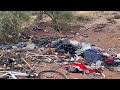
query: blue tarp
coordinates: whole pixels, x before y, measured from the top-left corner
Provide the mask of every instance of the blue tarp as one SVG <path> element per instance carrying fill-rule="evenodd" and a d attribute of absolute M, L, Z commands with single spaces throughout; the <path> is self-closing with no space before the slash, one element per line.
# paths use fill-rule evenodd
<path fill-rule="evenodd" d="M 32 51 L 35 47 L 35 44 L 33 43 L 34 44 L 30 44 L 25 47 L 28 49 L 32 49 Z"/>
<path fill-rule="evenodd" d="M 18 47 L 23 47 L 25 44 L 22 42 L 18 42 L 20 43 L 16 44 L 16 47 L 20 48 Z"/>
<path fill-rule="evenodd" d="M 2 45 L 1 44 L 0 49 L 11 49 L 12 47 L 12 45 Z"/>
<path fill-rule="evenodd" d="M 84 58 L 88 61 L 95 63 L 97 63 L 95 62 L 102 59 L 102 54 L 99 52 L 101 51 L 90 49 L 86 50 L 85 50 L 84 54 Z"/>

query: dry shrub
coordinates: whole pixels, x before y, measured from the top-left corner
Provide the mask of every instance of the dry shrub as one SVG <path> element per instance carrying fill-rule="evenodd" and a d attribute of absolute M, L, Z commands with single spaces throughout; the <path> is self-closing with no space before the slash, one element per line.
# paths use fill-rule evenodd
<path fill-rule="evenodd" d="M 84 22 L 89 21 L 90 21 L 94 18 L 92 16 L 82 15 L 76 17 L 76 21 Z"/>

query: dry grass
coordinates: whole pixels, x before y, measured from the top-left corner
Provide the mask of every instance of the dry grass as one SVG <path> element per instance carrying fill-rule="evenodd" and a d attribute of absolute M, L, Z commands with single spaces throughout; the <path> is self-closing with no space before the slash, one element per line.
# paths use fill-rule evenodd
<path fill-rule="evenodd" d="M 88 16 L 96 13 L 96 11 L 76 11 L 75 16 L 86 15 Z"/>
<path fill-rule="evenodd" d="M 96 11 L 76 11 L 74 15 L 75 17 L 75 19 L 71 22 L 71 26 L 81 26 L 85 23 L 87 23 L 93 20 L 94 17 L 93 17 L 96 13 Z"/>
<path fill-rule="evenodd" d="M 37 16 L 33 15 L 35 16 L 30 16 L 30 20 L 26 22 L 25 21 L 22 25 L 22 28 L 28 27 L 33 24 L 35 19 L 36 19 Z"/>

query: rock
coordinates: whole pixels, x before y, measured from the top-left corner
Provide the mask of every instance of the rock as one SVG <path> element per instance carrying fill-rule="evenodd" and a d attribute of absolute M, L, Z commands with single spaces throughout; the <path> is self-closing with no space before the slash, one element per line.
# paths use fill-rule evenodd
<path fill-rule="evenodd" d="M 54 67 L 50 70 L 58 70 L 58 68 L 56 67 Z"/>
<path fill-rule="evenodd" d="M 103 30 L 102 29 L 107 25 L 105 24 L 98 24 L 94 30 L 95 32 L 99 32 Z"/>

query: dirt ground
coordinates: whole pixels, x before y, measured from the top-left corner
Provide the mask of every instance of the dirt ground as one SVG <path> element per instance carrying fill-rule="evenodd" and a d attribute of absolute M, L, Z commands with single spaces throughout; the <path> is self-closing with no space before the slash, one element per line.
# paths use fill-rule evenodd
<path fill-rule="evenodd" d="M 61 34 L 52 29 L 49 25 L 43 25 L 43 30 L 39 31 L 30 32 L 26 31 L 28 35 L 29 34 L 40 38 L 42 37 L 49 36 L 62 36 L 71 35 L 76 32 L 80 36 L 75 36 L 71 39 L 78 40 L 88 42 L 89 42 L 96 45 L 101 48 L 106 49 L 104 50 L 108 50 L 108 49 L 113 47 L 117 53 L 120 53 L 120 35 L 119 37 L 120 31 L 120 19 L 115 19 L 109 20 L 109 18 L 111 18 L 115 15 L 114 12 L 107 12 L 109 13 L 103 12 L 104 13 L 100 12 L 96 12 L 95 14 L 92 14 L 92 17 L 94 17 L 94 20 L 91 21 L 86 23 L 82 23 L 83 27 L 79 26 L 80 27 L 73 27 L 73 28 L 69 30 L 65 30 L 61 32 Z M 110 71 L 106 69 L 102 72 L 106 75 L 106 79 L 120 79 L 120 74 L 119 74 L 115 72 Z M 68 73 L 70 74 L 66 76 L 71 79 L 77 78 L 80 79 L 85 79 L 85 76 L 81 75 L 78 73 Z M 45 67 L 43 67 L 36 71 L 38 71 L 38 72 L 42 70 L 45 70 L 50 69 L 55 66 L 55 67 L 59 66 L 55 64 L 47 64 L 47 66 Z M 67 73 L 65 69 L 62 66 L 61 68 L 57 70 L 65 74 Z M 80 35 L 83 35 L 86 34 L 89 36 L 86 38 L 81 38 Z M 97 26 L 100 24 L 104 25 L 103 26 L 102 28 Z M 89 12 L 89 14 L 87 13 L 88 17 L 90 14 Z M 118 11 L 117 13 L 120 15 L 120 14 Z M 94 31 L 94 30 L 98 30 L 99 31 Z"/>

